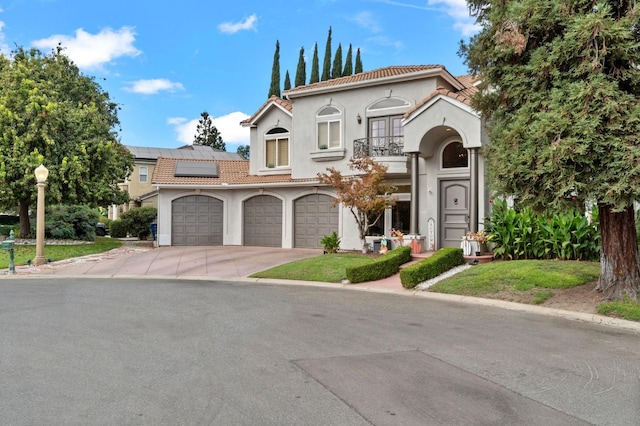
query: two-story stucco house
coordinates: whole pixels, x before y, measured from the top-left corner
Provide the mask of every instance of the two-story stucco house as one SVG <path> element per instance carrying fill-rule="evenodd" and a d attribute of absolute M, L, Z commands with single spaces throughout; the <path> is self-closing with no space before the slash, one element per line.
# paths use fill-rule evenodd
<path fill-rule="evenodd" d="M 482 119 L 470 106 L 470 97 L 476 90 L 470 77 L 454 77 L 442 66 L 393 66 L 354 75 L 298 87 L 285 91 L 282 98 L 272 97 L 242 124 L 250 129 L 251 161 L 186 161 L 159 158 L 152 180 L 159 193 L 158 237 L 160 245 L 197 244 L 254 245 L 289 248 L 298 247 L 319 248 L 321 237 L 335 231 L 341 236 L 341 249 L 361 249 L 356 225 L 349 211 L 341 206 L 331 206 L 336 194 L 332 188 L 318 183 L 317 174 L 331 167 L 348 171 L 348 159 L 354 155 L 367 154 L 388 166 L 387 177 L 397 188 L 397 205 L 387 211 L 376 232 L 388 235 L 391 228 L 399 229 L 421 241 L 424 250 L 460 246 L 461 237 L 469 230 L 476 230 L 489 202 L 485 188 L 482 149 L 485 140 Z"/>

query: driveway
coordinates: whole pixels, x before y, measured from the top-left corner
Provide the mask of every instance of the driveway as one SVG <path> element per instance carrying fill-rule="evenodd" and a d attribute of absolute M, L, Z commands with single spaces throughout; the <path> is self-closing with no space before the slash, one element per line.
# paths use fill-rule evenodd
<path fill-rule="evenodd" d="M 127 246 L 109 252 L 66 261 L 56 262 L 36 268 L 23 267 L 18 269 L 18 275 L 30 274 L 50 274 L 74 277 L 86 276 L 103 277 L 160 277 L 218 279 L 226 280 L 243 278 L 254 273 L 285 263 L 322 254 L 322 249 L 290 249 L 240 246 L 178 247 L 145 248 Z"/>

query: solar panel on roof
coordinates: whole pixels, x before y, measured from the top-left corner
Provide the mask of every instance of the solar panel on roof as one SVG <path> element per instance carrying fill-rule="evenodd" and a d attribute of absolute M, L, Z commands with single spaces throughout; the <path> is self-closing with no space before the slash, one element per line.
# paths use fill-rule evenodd
<path fill-rule="evenodd" d="M 177 161 L 175 166 L 174 177 L 200 177 L 217 178 L 219 177 L 218 164 L 214 162 L 183 161 Z"/>

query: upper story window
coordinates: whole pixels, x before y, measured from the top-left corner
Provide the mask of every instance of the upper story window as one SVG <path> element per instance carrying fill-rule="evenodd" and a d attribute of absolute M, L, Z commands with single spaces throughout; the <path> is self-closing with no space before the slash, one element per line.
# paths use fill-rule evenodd
<path fill-rule="evenodd" d="M 447 145 L 444 149 L 442 155 L 442 169 L 453 168 L 464 168 L 468 167 L 468 152 L 461 142 L 452 142 Z"/>
<path fill-rule="evenodd" d="M 139 181 L 140 183 L 144 183 L 148 182 L 148 167 L 146 166 L 140 166 L 139 169 Z"/>
<path fill-rule="evenodd" d="M 265 166 L 269 168 L 280 167 L 289 167 L 289 133 L 287 129 L 281 128 L 278 127 L 270 130 L 266 135 L 265 140 Z"/>
<path fill-rule="evenodd" d="M 375 103 L 367 109 L 371 111 L 375 110 L 379 110 L 391 108 L 407 108 L 411 105 L 408 101 L 398 98 L 385 98 Z"/>
<path fill-rule="evenodd" d="M 327 106 L 319 111 L 316 117 L 317 131 L 317 149 L 338 148 L 342 146 L 341 139 L 342 141 L 341 132 L 342 112 L 338 109 L 332 106 Z"/>

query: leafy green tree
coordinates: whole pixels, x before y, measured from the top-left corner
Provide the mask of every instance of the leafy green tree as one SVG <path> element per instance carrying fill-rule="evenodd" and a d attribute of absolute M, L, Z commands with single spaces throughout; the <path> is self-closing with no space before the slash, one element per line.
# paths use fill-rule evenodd
<path fill-rule="evenodd" d="M 226 151 L 226 145 L 218 129 L 213 125 L 212 118 L 207 111 L 201 112 L 201 116 L 196 129 L 196 134 L 194 137 L 194 143 L 196 144 L 208 146 L 222 151 Z"/>
<path fill-rule="evenodd" d="M 291 89 L 291 83 L 290 76 L 288 70 L 287 70 L 285 74 L 284 86 L 283 88 L 285 91 Z"/>
<path fill-rule="evenodd" d="M 54 204 L 63 200 L 70 204 L 106 205 L 127 203 L 129 196 L 118 187 L 133 171 L 133 158 L 129 151 L 117 141 L 118 116 L 118 106 L 92 77 L 82 74 L 74 63 L 65 56 L 61 46 L 46 55 L 36 49 L 27 50 L 18 46 L 10 59 L 0 54 L 0 178 L 2 185 L 0 192 L 0 209 L 12 210 L 18 207 L 20 219 L 20 232 L 22 236 L 30 235 L 29 208 L 35 204 L 37 192 L 34 169 L 43 163 L 49 170 L 49 177 L 46 183 L 46 202 Z"/>
<path fill-rule="evenodd" d="M 333 64 L 331 76 L 332 79 L 341 77 L 342 75 L 342 50 L 340 42 L 336 50 L 333 62 Z"/>
<path fill-rule="evenodd" d="M 251 159 L 250 158 L 250 145 L 242 145 L 237 148 L 237 154 L 238 154 L 243 158 L 247 160 Z"/>
<path fill-rule="evenodd" d="M 276 50 L 275 48 L 273 63 L 272 67 L 271 82 L 268 97 L 274 96 L 281 97 L 280 80 L 280 55 L 279 50 L 280 48 L 279 41 L 276 41 Z"/>
<path fill-rule="evenodd" d="M 363 66 L 361 58 L 360 49 L 358 48 L 356 53 L 355 66 L 354 72 L 355 74 L 362 73 L 363 71 Z"/>
<path fill-rule="evenodd" d="M 580 2 L 524 0 L 514 1 L 468 0 L 481 31 L 460 48 L 471 69 L 482 78 L 483 88 L 473 102 L 487 122 L 490 142 L 485 151 L 491 185 L 500 194 L 517 195 L 519 203 L 541 210 L 547 207 L 560 209 L 570 204 L 567 200 L 575 196 L 580 200 L 592 200 L 597 203 L 601 238 L 601 274 L 597 287 L 605 299 L 622 299 L 626 294 L 635 300 L 640 290 L 640 273 L 633 203 L 640 198 L 640 47 L 639 16 L 635 2 L 623 1 Z"/>
<path fill-rule="evenodd" d="M 387 166 L 376 162 L 370 156 L 352 157 L 349 161 L 349 167 L 353 174 L 344 175 L 333 167 L 329 168 L 323 173 L 318 173 L 318 177 L 321 182 L 334 188 L 337 196 L 333 204 L 341 203 L 344 207 L 349 209 L 357 224 L 363 253 L 367 252 L 366 236 L 370 228 L 376 224 L 386 209 L 395 205 L 396 199 L 392 195 L 395 188 L 385 180 Z"/>
<path fill-rule="evenodd" d="M 331 40 L 332 30 L 330 26 L 328 33 L 327 41 L 326 42 L 325 53 L 323 63 L 323 69 L 321 79 L 323 81 L 329 80 L 331 77 L 331 63 L 332 63 L 331 59 L 332 55 Z"/>
<path fill-rule="evenodd" d="M 316 83 L 320 81 L 319 72 L 319 66 L 318 47 L 317 43 L 315 43 L 313 56 L 312 61 L 312 65 L 309 83 L 310 84 Z"/>
<path fill-rule="evenodd" d="M 306 84 L 306 64 L 304 56 L 304 47 L 301 47 L 299 55 L 299 58 L 296 71 L 295 79 L 294 84 L 295 82 L 295 87 L 302 86 Z"/>
<path fill-rule="evenodd" d="M 350 44 L 346 55 L 344 67 L 342 74 L 342 76 L 349 76 L 353 74 L 353 64 L 352 49 L 352 45 Z"/>

